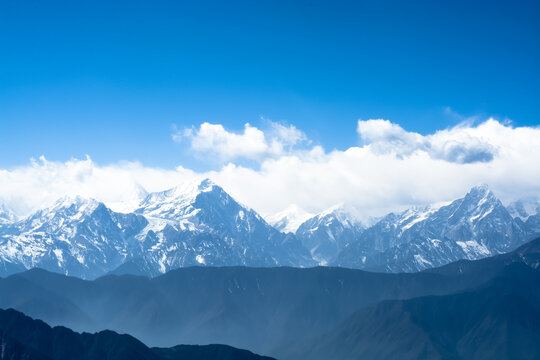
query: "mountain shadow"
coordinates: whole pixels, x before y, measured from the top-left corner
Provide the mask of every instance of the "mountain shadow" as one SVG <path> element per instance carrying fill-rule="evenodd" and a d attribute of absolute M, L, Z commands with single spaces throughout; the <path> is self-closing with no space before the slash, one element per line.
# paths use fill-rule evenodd
<path fill-rule="evenodd" d="M 402 300 L 431 295 L 446 295 L 477 287 L 490 280 L 511 263 L 521 263 L 533 268 L 538 267 L 540 259 L 540 238 L 524 245 L 511 253 L 476 261 L 462 261 L 439 268 L 417 273 L 393 274 L 372 273 L 360 270 L 325 267 L 303 269 L 293 268 L 197 267 L 177 269 L 155 278 L 126 275 L 120 276 L 112 275 L 89 281 L 35 269 L 0 280 L 0 308 L 13 308 L 53 325 L 63 325 L 78 331 L 94 332 L 107 329 L 130 334 L 152 346 L 170 347 L 176 344 L 198 344 L 221 343 L 267 355 L 277 356 L 276 350 L 293 341 L 321 336 L 337 326 L 358 310 L 385 300 Z"/>
<path fill-rule="evenodd" d="M 13 309 L 0 310 L 0 325 L 1 355 L 2 359 L 47 360 L 186 360 L 196 359 L 205 360 L 272 360 L 271 358 L 257 355 L 245 350 L 236 349 L 225 345 L 214 345 L 200 346 L 180 345 L 170 348 L 150 348 L 135 338 L 129 335 L 122 335 L 112 331 L 103 331 L 94 334 L 84 333 L 80 334 L 64 327 L 51 327 L 42 321 L 33 319 Z"/>
<path fill-rule="evenodd" d="M 386 360 L 394 359 L 409 360 L 433 359 L 448 360 L 471 359 L 506 359 L 511 360 L 540 358 L 540 272 L 522 263 L 515 263 L 508 266 L 495 278 L 477 289 L 444 296 L 430 296 L 404 300 L 384 301 L 356 312 L 340 325 L 323 336 L 284 347 L 280 358 L 290 360 L 299 359 Z"/>

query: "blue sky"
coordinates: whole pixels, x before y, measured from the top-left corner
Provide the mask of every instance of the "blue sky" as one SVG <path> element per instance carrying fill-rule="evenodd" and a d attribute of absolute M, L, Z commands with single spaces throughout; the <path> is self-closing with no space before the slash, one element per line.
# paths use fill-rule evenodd
<path fill-rule="evenodd" d="M 180 129 L 207 122 L 223 124 L 228 130 L 241 131 L 246 122 L 263 127 L 262 118 L 293 124 L 326 149 L 345 149 L 358 143 L 357 119 L 386 118 L 410 131 L 426 134 L 455 125 L 465 117 L 477 115 L 511 119 L 517 127 L 539 124 L 540 74 L 540 3 L 536 1 L 380 1 L 376 2 L 302 1 L 193 2 L 163 1 L 3 1 L 0 6 L 0 134 L 0 167 L 7 168 L 28 163 L 29 158 L 44 155 L 49 159 L 61 161 L 89 154 L 96 163 L 105 164 L 126 160 L 139 161 L 146 165 L 170 168 L 180 164 L 193 168 L 201 166 L 184 144 L 171 141 L 175 126 Z"/>

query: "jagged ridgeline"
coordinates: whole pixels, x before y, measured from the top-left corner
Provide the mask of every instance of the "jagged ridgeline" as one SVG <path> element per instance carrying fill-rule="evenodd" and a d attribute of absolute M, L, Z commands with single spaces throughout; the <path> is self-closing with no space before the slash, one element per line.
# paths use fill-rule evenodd
<path fill-rule="evenodd" d="M 253 210 L 237 202 L 219 186 L 207 180 L 187 183 L 165 191 L 147 194 L 133 213 L 120 213 L 95 200 L 78 197 L 60 199 L 50 207 L 39 210 L 24 219 L 17 219 L 5 205 L 0 206 L 0 275 L 7 275 L 35 267 L 89 279 L 93 279 L 108 273 L 126 273 L 154 276 L 175 268 L 191 266 L 245 266 L 264 267 L 277 266 L 310 267 L 320 265 L 331 265 L 387 272 L 411 272 L 442 265 L 461 259 L 476 259 L 511 251 L 540 233 L 540 214 L 527 212 L 518 202 L 506 208 L 486 186 L 475 187 L 463 198 L 441 207 L 414 208 L 401 213 L 391 213 L 367 228 L 343 207 L 336 207 L 312 217 L 298 209 L 289 209 L 295 216 L 268 217 L 271 224 Z"/>

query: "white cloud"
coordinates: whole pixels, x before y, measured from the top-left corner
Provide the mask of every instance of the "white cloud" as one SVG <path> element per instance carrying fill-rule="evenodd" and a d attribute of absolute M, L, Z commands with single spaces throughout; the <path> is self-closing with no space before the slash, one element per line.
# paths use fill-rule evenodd
<path fill-rule="evenodd" d="M 480 132 L 476 131 L 470 126 L 458 126 L 448 130 L 438 131 L 432 135 L 424 136 L 417 133 L 406 131 L 398 125 L 387 120 L 377 119 L 376 120 L 358 121 L 357 131 L 364 144 L 370 145 L 373 150 L 378 153 L 392 153 L 399 157 L 408 156 L 417 151 L 425 152 L 434 158 L 459 163 L 490 162 L 496 153 L 496 148 L 484 139 L 482 127 L 487 129 L 489 121 L 482 125 Z"/>
<path fill-rule="evenodd" d="M 408 132 L 396 124 L 382 120 L 359 121 L 357 128 L 363 143 L 359 146 L 353 146 L 344 151 L 326 152 L 320 145 L 298 151 L 294 145 L 306 140 L 303 133 L 294 131 L 295 127 L 275 128 L 265 132 L 249 126 L 240 134 L 230 133 L 218 125 L 203 125 L 191 135 L 201 150 L 212 151 L 203 140 L 207 139 L 227 155 L 222 158 L 246 157 L 246 153 L 258 153 L 260 162 L 255 169 L 231 161 L 215 171 L 200 173 L 181 167 L 174 169 L 154 168 L 130 162 L 101 166 L 89 159 L 54 162 L 43 159 L 9 170 L 0 168 L 0 199 L 4 199 L 20 213 L 46 204 L 65 194 L 91 196 L 117 207 L 121 200 L 134 201 L 140 184 L 149 191 L 158 191 L 195 177 L 210 177 L 241 202 L 262 213 L 278 212 L 293 202 L 313 214 L 337 203 L 353 204 L 364 216 L 376 216 L 412 205 L 446 201 L 462 196 L 471 186 L 486 182 L 504 202 L 518 198 L 540 195 L 540 127 L 515 127 L 490 119 L 477 125 L 467 124 L 425 135 Z M 252 143 L 252 139 L 259 139 L 264 146 Z M 271 145 L 274 139 L 281 145 Z M 236 140 L 243 145 L 231 144 Z"/>
<path fill-rule="evenodd" d="M 277 211 L 294 202 L 308 211 L 317 212 L 336 203 L 352 203 L 366 216 L 376 216 L 408 206 L 452 200 L 463 195 L 473 186 L 486 182 L 503 201 L 540 194 L 540 146 L 540 129 L 536 127 L 515 127 L 490 119 L 478 125 L 461 125 L 426 136 L 406 131 L 396 124 L 381 120 L 359 122 L 360 133 L 365 136 L 362 146 L 353 146 L 344 151 L 325 152 L 319 147 L 314 147 L 311 152 L 294 153 L 264 161 L 258 169 L 229 164 L 213 174 L 217 182 L 222 184 L 233 194 L 256 209 L 268 212 Z"/>
<path fill-rule="evenodd" d="M 43 156 L 36 160 L 32 159 L 30 165 L 17 167 L 13 169 L 0 169 L 0 201 L 3 201 L 19 215 L 25 215 L 38 208 L 48 206 L 62 196 L 71 196 L 80 195 L 84 197 L 91 197 L 103 201 L 119 211 L 135 206 L 143 189 L 150 191 L 158 191 L 199 176 L 192 171 L 181 167 L 169 170 L 147 167 L 135 162 L 124 162 L 112 165 L 99 166 L 88 157 L 82 160 L 74 159 L 64 162 L 49 161 Z"/>
<path fill-rule="evenodd" d="M 270 121 L 271 129 L 268 134 L 246 122 L 242 133 L 237 133 L 226 130 L 222 125 L 203 122 L 198 129 L 194 128 L 190 128 L 177 132 L 173 134 L 173 139 L 178 142 L 189 140 L 191 150 L 198 154 L 207 155 L 214 157 L 218 157 L 221 161 L 233 160 L 243 158 L 251 160 L 261 160 L 267 157 L 273 157 L 282 155 L 292 150 L 295 145 L 307 139 L 305 134 L 292 125 L 287 126 Z"/>
<path fill-rule="evenodd" d="M 275 141 L 280 142 L 281 146 L 290 150 L 297 144 L 306 141 L 307 139 L 306 135 L 301 131 L 294 126 L 290 125 L 286 126 L 282 124 L 274 122 L 270 122 L 271 129 L 271 133 L 270 137 Z"/>

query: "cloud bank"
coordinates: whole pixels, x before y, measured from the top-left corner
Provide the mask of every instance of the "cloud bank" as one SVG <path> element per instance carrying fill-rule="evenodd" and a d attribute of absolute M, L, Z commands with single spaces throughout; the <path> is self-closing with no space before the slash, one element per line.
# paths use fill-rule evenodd
<path fill-rule="evenodd" d="M 45 205 L 64 195 L 83 195 L 101 200 L 117 210 L 126 210 L 135 205 L 142 192 L 141 187 L 149 191 L 158 191 L 195 178 L 210 177 L 241 202 L 264 214 L 276 212 L 294 203 L 314 214 L 337 203 L 353 205 L 362 217 L 377 216 L 413 205 L 449 201 L 461 196 L 472 186 L 485 182 L 504 201 L 540 195 L 540 127 L 515 127 L 491 118 L 477 125 L 465 124 L 426 135 L 406 131 L 402 127 L 387 120 L 358 120 L 357 127 L 359 144 L 342 151 L 328 151 L 317 145 L 310 145 L 304 133 L 292 126 L 274 124 L 267 132 L 246 124 L 242 132 L 232 132 L 217 124 L 203 123 L 199 127 L 175 134 L 188 143 L 193 152 L 201 156 L 219 157 L 224 163 L 212 172 L 199 173 L 180 166 L 174 169 L 155 168 L 132 162 L 103 165 L 96 164 L 90 157 L 63 162 L 48 161 L 43 157 L 26 165 L 11 169 L 0 169 L 0 198 L 21 215 Z M 250 159 L 257 163 L 253 166 L 240 165 L 238 159 Z"/>

